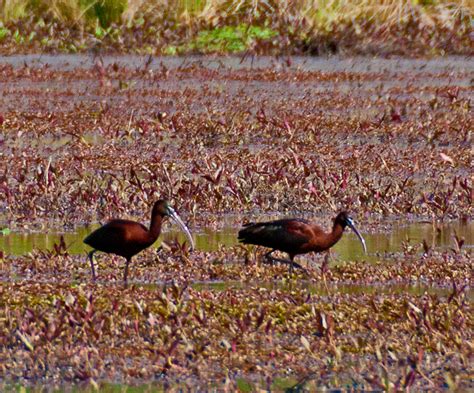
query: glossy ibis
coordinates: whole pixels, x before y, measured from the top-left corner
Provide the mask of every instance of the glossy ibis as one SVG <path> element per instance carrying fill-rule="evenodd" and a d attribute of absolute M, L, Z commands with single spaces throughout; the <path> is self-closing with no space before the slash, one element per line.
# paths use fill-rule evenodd
<path fill-rule="evenodd" d="M 344 229 L 348 226 L 353 230 L 360 240 L 363 246 L 365 252 L 367 252 L 365 241 L 347 212 L 343 211 L 338 214 L 334 220 L 332 231 L 327 233 L 319 226 L 303 219 L 283 219 L 274 221 L 258 223 L 251 223 L 245 224 L 238 234 L 238 240 L 245 244 L 252 244 L 267 247 L 272 249 L 264 256 L 269 260 L 289 264 L 291 270 L 295 267 L 303 269 L 298 263 L 294 262 L 295 255 L 311 252 L 321 252 L 327 250 L 339 241 L 342 236 Z M 270 256 L 276 250 L 282 251 L 289 254 L 290 260 L 278 259 Z"/>
<path fill-rule="evenodd" d="M 97 251 L 115 254 L 124 257 L 126 261 L 124 276 L 124 284 L 127 285 L 128 267 L 132 257 L 153 244 L 157 239 L 160 234 L 163 219 L 168 216 L 174 220 L 181 228 L 187 236 L 190 242 L 192 248 L 194 248 L 194 243 L 189 230 L 174 210 L 166 200 L 158 200 L 154 205 L 152 210 L 150 228 L 148 229 L 143 225 L 134 221 L 119 219 L 112 220 L 96 230 L 84 239 L 84 243 L 94 248 L 88 255 L 90 260 L 92 275 L 94 282 L 96 278 L 93 259 L 93 254 Z"/>

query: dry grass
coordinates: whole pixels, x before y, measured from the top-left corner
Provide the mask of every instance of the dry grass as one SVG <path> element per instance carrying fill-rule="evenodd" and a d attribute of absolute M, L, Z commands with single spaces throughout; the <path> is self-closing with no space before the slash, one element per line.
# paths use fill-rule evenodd
<path fill-rule="evenodd" d="M 474 2 L 470 0 L 451 1 L 385 0 L 358 0 L 354 1 L 342 0 L 240 0 L 209 0 L 195 1 L 183 0 L 177 1 L 131 0 L 126 15 L 126 20 L 131 20 L 140 15 L 165 13 L 173 16 L 178 20 L 185 22 L 192 18 L 205 20 L 216 24 L 223 18 L 231 18 L 237 16 L 245 16 L 249 22 L 253 19 L 267 19 L 272 20 L 286 15 L 296 23 L 302 23 L 309 30 L 314 29 L 332 31 L 337 24 L 357 23 L 362 21 L 372 23 L 393 25 L 407 22 L 411 18 L 416 20 L 423 25 L 430 26 L 439 22 L 445 27 L 452 28 L 454 20 L 461 16 L 471 16 L 474 9 Z"/>
<path fill-rule="evenodd" d="M 356 23 L 360 21 L 381 24 L 392 24 L 406 23 L 411 17 L 427 27 L 440 22 L 444 27 L 452 28 L 454 20 L 461 16 L 472 18 L 474 4 L 473 0 L 358 0 L 354 1 L 342 0 L 194 0 L 129 0 L 117 19 L 113 20 L 115 15 L 110 15 L 110 19 L 117 23 L 129 23 L 144 16 L 167 16 L 182 23 L 188 23 L 192 20 L 204 20 L 211 24 L 217 25 L 222 18 L 246 17 L 248 22 L 252 19 L 274 19 L 286 16 L 296 22 L 303 22 L 307 29 L 322 29 L 330 32 L 338 24 L 351 22 Z M 120 0 L 99 1 L 95 0 L 86 1 L 72 0 L 1 0 L 0 20 L 5 23 L 23 18 L 34 12 L 46 11 L 58 20 L 86 24 L 99 17 L 90 12 L 98 4 L 102 5 L 107 13 L 115 13 L 123 4 Z"/>
<path fill-rule="evenodd" d="M 0 51 L 10 53 L 21 51 L 79 52 L 98 47 L 119 53 L 175 54 L 195 52 L 204 53 L 212 52 L 225 53 L 249 51 L 254 54 L 307 54 L 316 55 L 329 52 L 364 54 L 442 55 L 447 53 L 469 55 L 473 53 L 472 36 L 474 5 L 472 0 L 449 1 L 445 0 L 270 0 L 88 0 L 0 0 Z"/>
<path fill-rule="evenodd" d="M 16 20 L 25 16 L 26 12 L 27 2 L 23 0 L 0 0 L 0 21 L 7 22 L 12 20 Z"/>

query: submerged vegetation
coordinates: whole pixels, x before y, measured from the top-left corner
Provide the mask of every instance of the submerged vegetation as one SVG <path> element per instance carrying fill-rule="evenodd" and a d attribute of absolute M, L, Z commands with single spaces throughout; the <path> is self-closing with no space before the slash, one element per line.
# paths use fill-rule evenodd
<path fill-rule="evenodd" d="M 73 285 L 57 283 L 25 282 L 0 285 L 1 316 L 5 334 L 1 335 L 0 356 L 7 360 L 0 365 L 0 377 L 17 380 L 80 382 L 97 385 L 100 380 L 155 381 L 166 386 L 180 383 L 186 386 L 224 386 L 235 389 L 239 379 L 257 375 L 251 382 L 263 388 L 276 388 L 278 379 L 286 378 L 311 391 L 322 386 L 350 386 L 357 389 L 374 389 L 392 391 L 413 387 L 418 390 L 444 387 L 466 389 L 469 385 L 469 368 L 472 346 L 473 311 L 462 288 L 454 288 L 450 296 L 397 294 L 338 294 L 318 295 L 297 286 L 286 290 L 250 286 L 244 289 L 230 287 L 223 290 L 195 289 L 182 285 L 172 285 L 163 289 L 134 287 L 128 290 L 108 285 Z"/>
<path fill-rule="evenodd" d="M 194 232 L 238 225 L 256 217 L 294 215 L 320 220 L 323 225 L 341 208 L 349 209 L 365 232 L 387 231 L 394 220 L 415 218 L 430 222 L 437 237 L 439 223 L 450 219 L 471 220 L 474 212 L 471 162 L 473 70 L 460 60 L 412 61 L 330 59 L 313 61 L 298 59 L 183 59 L 123 58 L 42 56 L 35 59 L 6 59 L 0 66 L 0 208 L 0 236 L 55 227 L 67 230 L 117 217 L 139 218 L 144 223 L 154 200 L 168 197 Z M 12 384 L 57 386 L 70 383 L 95 389 L 109 382 L 135 384 L 154 383 L 163 389 L 207 387 L 246 391 L 261 389 L 308 391 L 327 388 L 391 391 L 410 390 L 472 390 L 473 329 L 472 290 L 472 247 L 457 233 L 440 249 L 428 238 L 414 243 L 406 239 L 393 254 L 336 263 L 321 256 L 300 257 L 308 272 L 288 273 L 287 267 L 261 264 L 262 250 L 246 246 L 218 246 L 216 251 L 190 251 L 187 245 L 169 238 L 161 249 L 150 248 L 133 258 L 128 289 L 122 288 L 122 258 L 97 255 L 98 283 L 92 284 L 86 255 L 73 255 L 64 237 L 51 248 L 13 257 L 0 250 L 0 389 Z M 216 35 L 256 38 L 271 34 L 266 30 L 222 30 Z"/>
<path fill-rule="evenodd" d="M 5 82 L 1 88 L 3 99 L 1 132 L 2 154 L 0 185 L 5 197 L 0 200 L 0 207 L 10 229 L 43 227 L 54 222 L 59 226 L 100 222 L 109 217 L 147 217 L 152 201 L 166 197 L 186 215 L 192 226 L 215 227 L 224 225 L 220 217 L 226 213 L 326 213 L 344 208 L 363 217 L 417 217 L 434 222 L 449 219 L 467 219 L 473 215 L 473 192 L 471 174 L 472 100 L 470 96 L 472 71 L 460 71 L 455 80 L 450 69 L 411 71 L 383 72 L 374 68 L 362 72 L 305 70 L 286 64 L 264 68 L 229 68 L 224 65 L 205 67 L 200 61 L 154 64 L 150 58 L 129 66 L 97 60 L 89 65 L 62 69 L 24 64 L 20 67 L 0 64 L 0 75 Z"/>
<path fill-rule="evenodd" d="M 248 51 L 252 53 L 285 54 L 305 53 L 314 54 L 331 52 L 425 54 L 433 55 L 449 53 L 472 54 L 472 24 L 474 9 L 472 2 L 467 0 L 432 0 L 428 1 L 406 0 L 363 0 L 351 1 L 329 0 L 259 0 L 255 1 L 209 0 L 194 1 L 108 0 L 1 0 L 0 5 L 0 50 L 5 53 L 24 51 L 80 52 L 92 49 L 96 51 L 160 54 L 200 52 L 237 52 Z"/>

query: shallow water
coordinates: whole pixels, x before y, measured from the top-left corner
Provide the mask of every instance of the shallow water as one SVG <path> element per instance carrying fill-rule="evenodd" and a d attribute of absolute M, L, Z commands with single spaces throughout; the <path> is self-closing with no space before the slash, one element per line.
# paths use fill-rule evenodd
<path fill-rule="evenodd" d="M 317 100 L 323 94 L 339 95 L 343 98 L 371 96 L 374 103 L 369 111 L 366 106 L 357 107 L 357 100 L 349 106 L 325 107 L 322 100 L 313 110 L 324 110 L 326 114 L 341 115 L 352 115 L 355 111 L 367 119 L 374 110 L 378 116 L 386 107 L 376 102 L 381 96 L 392 95 L 400 99 L 414 96 L 426 103 L 432 100 L 438 87 L 459 87 L 459 98 L 468 98 L 474 71 L 473 63 L 469 58 L 461 56 L 451 56 L 433 59 L 417 59 L 331 56 L 325 57 L 291 57 L 292 64 L 290 68 L 285 65 L 287 59 L 267 56 L 243 60 L 238 55 L 221 58 L 190 56 L 185 58 L 179 57 L 155 57 L 147 69 L 159 73 L 164 67 L 169 70 L 177 70 L 179 74 L 161 79 L 158 86 L 150 86 L 150 81 L 138 76 L 127 76 L 126 88 L 121 88 L 122 81 L 116 78 L 110 78 L 110 91 L 105 93 L 100 80 L 94 77 L 42 80 L 27 78 L 17 78 L 0 83 L 0 112 L 18 111 L 61 112 L 75 111 L 78 104 L 106 103 L 112 108 L 133 96 L 133 106 L 139 112 L 142 107 L 159 106 L 161 111 L 172 113 L 185 109 L 198 113 L 207 111 L 207 107 L 199 99 L 189 103 L 179 100 L 161 100 L 160 96 L 171 96 L 181 93 L 203 95 L 213 94 L 213 108 L 227 112 L 232 107 L 247 111 L 246 99 L 256 100 L 258 105 L 265 103 L 266 113 L 270 115 L 280 107 L 281 101 L 296 102 L 307 97 Z M 343 79 L 326 81 L 320 80 L 294 81 L 236 80 L 222 76 L 231 71 L 247 70 L 252 68 L 259 69 L 267 68 L 294 72 L 349 73 L 353 75 L 378 75 L 362 82 Z M 0 64 L 10 65 L 14 68 L 30 67 L 35 68 L 46 66 L 48 70 L 69 72 L 78 68 L 88 70 L 95 66 L 97 58 L 90 55 L 20 55 L 16 56 L 0 56 Z M 143 69 L 148 62 L 148 56 L 126 56 L 100 56 L 105 66 L 115 64 L 130 70 Z M 216 70 L 222 77 L 204 78 L 192 72 L 181 72 L 193 67 Z M 302 107 L 294 106 L 293 113 L 308 109 L 306 105 Z M 145 90 L 153 89 L 154 94 L 141 94 Z M 415 86 L 418 92 L 414 93 L 409 90 Z M 46 91 L 49 99 L 43 99 Z M 408 112 L 406 121 L 411 118 Z"/>
<path fill-rule="evenodd" d="M 270 290 L 275 289 L 290 291 L 300 288 L 307 289 L 312 295 L 327 296 L 332 294 L 351 295 L 369 295 L 392 294 L 407 294 L 415 296 L 432 295 L 443 297 L 449 296 L 453 292 L 452 288 L 435 286 L 420 284 L 415 285 L 399 284 L 369 285 L 346 283 L 326 283 L 314 283 L 302 280 L 296 281 L 281 281 L 252 283 L 237 281 L 226 281 L 194 283 L 192 287 L 197 290 L 201 289 L 222 291 L 230 288 L 247 289 L 253 287 L 265 288 Z M 465 294 L 470 301 L 474 298 L 474 289 L 466 289 Z M 156 288 L 155 284 L 152 288 Z"/>
<path fill-rule="evenodd" d="M 444 249 L 454 246 L 453 234 L 465 239 L 464 248 L 472 248 L 474 244 L 474 222 L 452 222 L 435 229 L 431 223 L 407 223 L 394 226 L 391 232 L 375 233 L 367 234 L 362 232 L 367 244 L 368 255 L 364 255 L 360 242 L 352 231 L 347 230 L 343 237 L 332 249 L 332 258 L 339 260 L 364 260 L 368 261 L 389 258 L 391 254 L 401 251 L 407 246 L 419 246 L 424 239 L 430 247 L 437 249 Z M 75 232 L 22 233 L 18 232 L 11 232 L 6 235 L 0 235 L 0 251 L 7 255 L 23 255 L 35 249 L 44 250 L 53 249 L 54 244 L 58 244 L 62 235 L 70 253 L 75 254 L 85 253 L 91 249 L 81 241 L 98 226 L 78 228 Z M 193 234 L 197 250 L 205 251 L 215 251 L 221 246 L 227 247 L 237 245 L 237 228 L 228 228 L 222 231 L 217 231 L 206 229 Z M 176 239 L 182 243 L 186 240 L 185 236 L 174 227 L 167 227 L 154 246 L 158 247 L 162 240 L 171 241 Z"/>
<path fill-rule="evenodd" d="M 347 72 L 408 72 L 412 73 L 427 72 L 456 72 L 473 70 L 473 64 L 469 56 L 446 56 L 429 59 L 391 58 L 364 56 L 347 57 L 334 55 L 313 57 L 305 56 L 291 56 L 292 67 L 307 71 Z M 240 56 L 215 57 L 207 56 L 192 56 L 180 57 L 166 56 L 162 57 L 154 56 L 150 69 L 160 69 L 163 65 L 168 68 L 187 67 L 194 65 L 215 69 L 226 67 L 233 69 L 239 69 L 252 67 L 257 68 L 285 68 L 287 58 L 282 56 L 279 60 L 273 56 L 258 56 L 252 59 L 249 55 L 245 60 Z M 79 67 L 92 67 L 97 59 L 93 55 L 71 54 L 63 55 L 35 54 L 23 55 L 0 56 L 0 61 L 4 64 L 9 64 L 16 68 L 20 68 L 26 65 L 37 67 L 46 65 L 53 69 L 62 69 L 69 70 Z M 122 66 L 139 68 L 144 67 L 148 60 L 149 56 L 129 55 L 105 55 L 101 57 L 105 66 L 116 63 Z"/>

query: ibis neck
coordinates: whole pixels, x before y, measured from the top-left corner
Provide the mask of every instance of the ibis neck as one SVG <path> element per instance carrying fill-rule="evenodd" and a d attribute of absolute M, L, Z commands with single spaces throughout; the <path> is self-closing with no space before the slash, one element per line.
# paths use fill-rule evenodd
<path fill-rule="evenodd" d="M 151 238 L 152 238 L 154 242 L 158 237 L 160 235 L 163 218 L 163 216 L 159 214 L 157 214 L 152 216 L 149 230 L 149 234 Z"/>
<path fill-rule="evenodd" d="M 327 239 L 328 245 L 327 243 L 328 248 L 333 246 L 335 244 L 340 240 L 344 231 L 344 229 L 341 224 L 337 223 L 335 223 L 332 229 L 332 232 L 328 234 Z"/>

